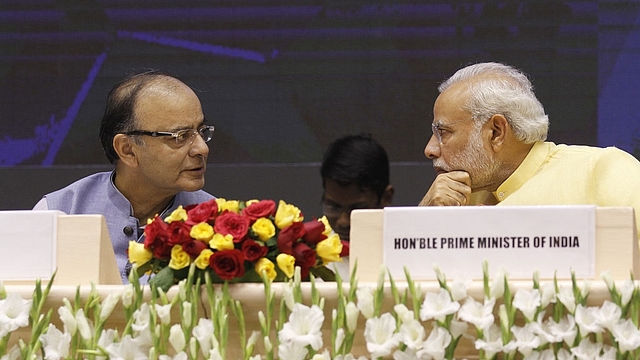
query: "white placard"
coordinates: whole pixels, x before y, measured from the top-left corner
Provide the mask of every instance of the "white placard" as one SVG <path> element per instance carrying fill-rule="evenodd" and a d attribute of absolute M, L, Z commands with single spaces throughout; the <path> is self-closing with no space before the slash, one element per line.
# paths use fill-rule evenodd
<path fill-rule="evenodd" d="M 595 206 L 584 205 L 560 206 L 491 206 L 457 207 L 388 207 L 384 209 L 383 236 L 383 261 L 395 279 L 405 278 L 404 267 L 408 269 L 414 280 L 436 280 L 434 265 L 438 265 L 449 278 L 459 274 L 475 279 L 482 279 L 482 262 L 487 259 L 491 275 L 501 267 L 507 271 L 510 278 L 531 279 L 534 271 L 538 271 L 541 278 L 553 278 L 556 273 L 561 278 L 568 278 L 572 270 L 579 278 L 593 278 L 595 274 Z"/>
<path fill-rule="evenodd" d="M 24 280 L 49 279 L 56 268 L 57 217 L 60 212 L 56 211 L 0 211 L 0 280 Z"/>

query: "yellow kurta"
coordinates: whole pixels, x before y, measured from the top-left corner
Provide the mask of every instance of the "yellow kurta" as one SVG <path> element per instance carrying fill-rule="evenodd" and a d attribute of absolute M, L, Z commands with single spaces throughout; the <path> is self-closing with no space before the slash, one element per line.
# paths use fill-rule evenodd
<path fill-rule="evenodd" d="M 487 204 L 508 205 L 555 205 L 566 204 L 570 205 L 591 204 L 599 206 L 627 206 L 635 208 L 636 228 L 640 234 L 640 162 L 630 154 L 614 147 L 602 148 L 572 145 L 559 145 L 549 142 L 537 142 L 517 170 L 491 194 L 484 192 L 472 193 L 469 205 Z"/>

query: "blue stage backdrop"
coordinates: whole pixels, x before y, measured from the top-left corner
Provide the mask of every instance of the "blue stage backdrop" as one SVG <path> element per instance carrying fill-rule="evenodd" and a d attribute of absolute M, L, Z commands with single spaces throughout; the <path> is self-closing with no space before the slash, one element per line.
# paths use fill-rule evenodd
<path fill-rule="evenodd" d="M 530 75 L 551 120 L 549 141 L 619 147 L 640 156 L 639 90 L 640 76 L 640 4 L 627 1 L 387 1 L 195 0 L 173 1 L 82 0 L 3 0 L 0 4 L 0 166 L 34 166 L 107 164 L 96 135 L 109 88 L 128 73 L 152 67 L 171 72 L 198 91 L 208 121 L 216 126 L 209 163 L 230 164 L 319 162 L 324 148 L 335 138 L 346 133 L 369 132 L 387 147 L 392 162 L 426 162 L 422 150 L 430 135 L 430 125 L 437 84 L 461 66 L 480 61 L 504 62 L 521 68 Z"/>

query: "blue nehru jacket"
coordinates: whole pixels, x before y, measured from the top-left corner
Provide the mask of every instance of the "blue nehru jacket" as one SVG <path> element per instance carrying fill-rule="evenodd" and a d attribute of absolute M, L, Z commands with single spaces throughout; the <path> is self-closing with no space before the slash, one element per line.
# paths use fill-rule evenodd
<path fill-rule="evenodd" d="M 128 260 L 127 249 L 131 240 L 138 241 L 143 234 L 138 220 L 133 215 L 133 211 L 130 203 L 118 190 L 113 183 L 113 172 L 101 172 L 86 177 L 75 182 L 64 188 L 46 195 L 45 196 L 48 210 L 59 210 L 67 214 L 101 214 L 105 216 L 108 229 L 114 250 L 118 267 L 124 283 L 128 282 L 127 274 Z M 204 191 L 200 190 L 193 192 L 181 192 L 176 195 L 172 203 L 161 215 L 169 213 L 181 205 L 185 206 L 210 200 L 214 196 Z"/>

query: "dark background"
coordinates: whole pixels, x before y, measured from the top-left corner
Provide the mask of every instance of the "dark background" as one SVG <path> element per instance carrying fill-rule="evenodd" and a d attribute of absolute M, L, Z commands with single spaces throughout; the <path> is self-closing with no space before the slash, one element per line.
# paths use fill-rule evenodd
<path fill-rule="evenodd" d="M 171 72 L 197 91 L 208 121 L 216 126 L 209 159 L 206 190 L 219 197 L 231 199 L 274 198 L 298 205 L 308 215 L 319 215 L 321 190 L 319 164 L 324 150 L 332 140 L 344 134 L 369 132 L 386 147 L 392 164 L 392 182 L 396 187 L 396 205 L 416 205 L 435 176 L 422 150 L 431 135 L 430 126 L 437 85 L 462 66 L 481 61 L 497 61 L 516 66 L 529 74 L 550 118 L 550 142 L 620 147 L 638 157 L 640 153 L 640 126 L 638 122 L 638 63 L 640 3 L 619 1 L 271 1 L 243 0 L 227 1 L 137 1 L 111 0 L 21 1 L 0 1 L 0 209 L 29 209 L 45 194 L 93 172 L 111 169 L 99 145 L 98 130 L 106 96 L 112 85 L 129 73 L 152 67 Z"/>

